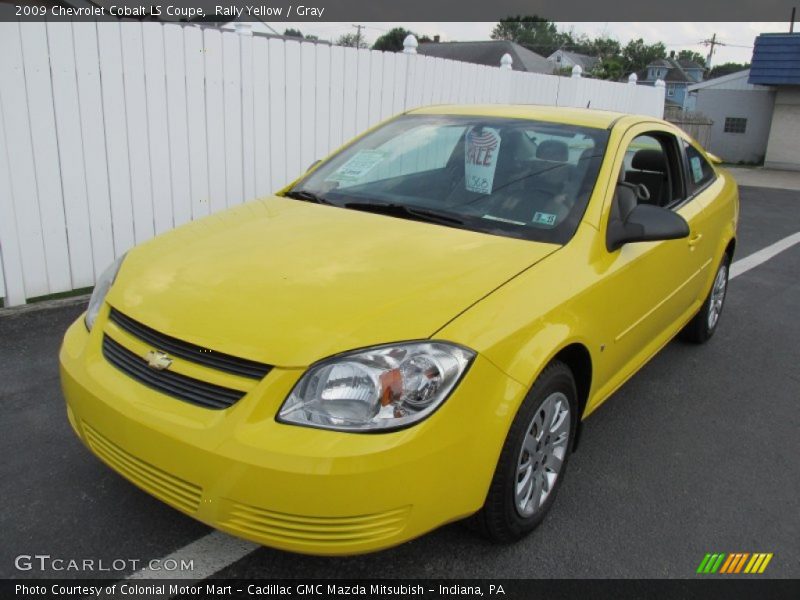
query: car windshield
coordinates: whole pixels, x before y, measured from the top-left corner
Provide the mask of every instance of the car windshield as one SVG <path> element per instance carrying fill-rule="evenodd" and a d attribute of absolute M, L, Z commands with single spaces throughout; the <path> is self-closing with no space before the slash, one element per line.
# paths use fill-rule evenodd
<path fill-rule="evenodd" d="M 298 182 L 286 195 L 297 199 L 386 214 L 499 235 L 563 244 L 571 238 L 583 214 L 594 186 L 608 138 L 608 130 L 559 123 L 477 116 L 406 115 L 393 120 L 351 144 Z"/>

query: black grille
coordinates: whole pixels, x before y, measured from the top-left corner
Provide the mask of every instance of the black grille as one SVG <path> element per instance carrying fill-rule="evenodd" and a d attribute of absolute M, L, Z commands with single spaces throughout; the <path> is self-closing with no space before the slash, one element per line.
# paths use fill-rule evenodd
<path fill-rule="evenodd" d="M 206 366 L 230 373 L 256 379 L 261 379 L 272 369 L 269 365 L 225 354 L 211 350 L 168 336 L 132 319 L 111 307 L 110 320 L 127 332 L 152 346 L 157 350 Z"/>
<path fill-rule="evenodd" d="M 219 386 L 194 379 L 180 374 L 165 370 L 159 371 L 150 368 L 145 360 L 122 346 L 107 335 L 103 339 L 103 354 L 110 363 L 139 382 L 163 393 L 196 405 L 208 408 L 219 409 L 228 408 L 244 396 L 246 392 Z"/>

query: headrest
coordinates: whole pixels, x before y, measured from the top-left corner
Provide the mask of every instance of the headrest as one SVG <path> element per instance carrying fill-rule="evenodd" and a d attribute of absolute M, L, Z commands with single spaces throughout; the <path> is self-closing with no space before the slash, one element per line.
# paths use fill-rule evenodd
<path fill-rule="evenodd" d="M 524 132 L 520 130 L 511 130 L 503 133 L 498 160 L 498 167 L 501 171 L 507 168 L 512 168 L 516 169 L 518 162 L 532 160 L 534 153 L 534 144 Z"/>
<path fill-rule="evenodd" d="M 568 159 L 568 147 L 566 143 L 558 140 L 545 140 L 538 145 L 536 156 L 539 159 L 558 162 L 566 162 Z"/>
<path fill-rule="evenodd" d="M 661 150 L 651 149 L 640 149 L 633 156 L 631 164 L 632 168 L 638 170 L 650 171 L 664 173 L 666 172 L 666 167 L 664 154 Z"/>

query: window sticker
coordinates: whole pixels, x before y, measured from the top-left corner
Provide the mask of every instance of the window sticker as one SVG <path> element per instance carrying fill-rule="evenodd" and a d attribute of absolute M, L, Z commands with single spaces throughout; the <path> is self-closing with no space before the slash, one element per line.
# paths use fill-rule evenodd
<path fill-rule="evenodd" d="M 328 181 L 347 182 L 355 182 L 362 178 L 379 163 L 383 161 L 385 157 L 385 153 L 377 150 L 361 150 L 350 159 L 327 178 Z"/>
<path fill-rule="evenodd" d="M 539 224 L 550 226 L 554 226 L 556 222 L 557 216 L 556 214 L 540 212 L 536 212 L 533 218 L 533 222 Z"/>
<path fill-rule="evenodd" d="M 690 157 L 690 161 L 692 172 L 693 178 L 695 183 L 699 183 L 703 178 L 703 174 L 702 163 L 700 157 Z"/>
<path fill-rule="evenodd" d="M 465 137 L 465 186 L 467 191 L 491 195 L 493 186 L 493 181 L 497 165 L 497 159 L 499 152 L 501 139 L 497 129 L 477 126 L 470 128 Z"/>

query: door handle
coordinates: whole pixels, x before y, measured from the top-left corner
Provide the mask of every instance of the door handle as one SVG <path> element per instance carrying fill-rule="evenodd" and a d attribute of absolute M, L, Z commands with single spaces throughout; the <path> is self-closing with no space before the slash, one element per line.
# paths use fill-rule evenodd
<path fill-rule="evenodd" d="M 688 240 L 688 244 L 691 248 L 697 245 L 703 237 L 702 234 L 698 233 L 699 234 L 696 234 Z"/>

